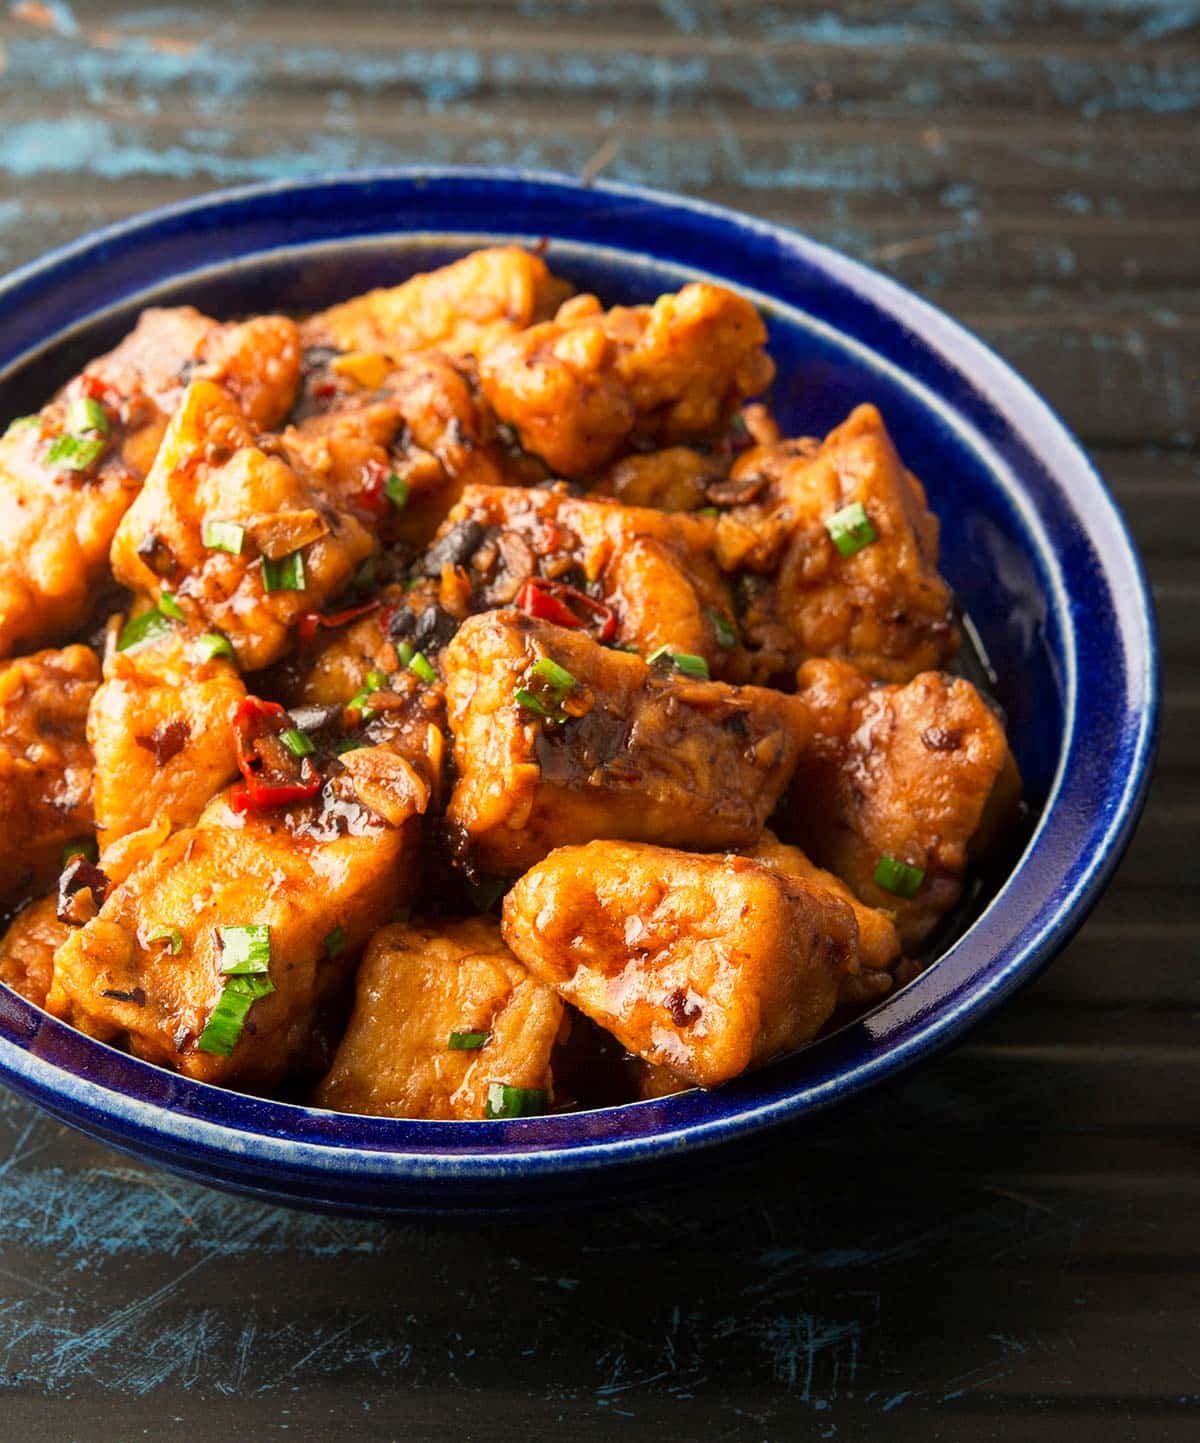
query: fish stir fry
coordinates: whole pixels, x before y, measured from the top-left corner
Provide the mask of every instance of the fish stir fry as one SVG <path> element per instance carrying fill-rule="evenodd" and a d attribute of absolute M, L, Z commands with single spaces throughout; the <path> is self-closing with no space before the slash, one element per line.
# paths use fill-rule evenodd
<path fill-rule="evenodd" d="M 931 938 L 1018 814 L 1021 783 L 996 709 L 952 667 L 960 641 L 949 590 L 938 570 L 939 524 L 873 405 L 861 405 L 825 437 L 783 435 L 765 400 L 774 374 L 764 324 L 748 301 L 718 285 L 692 284 L 649 305 L 604 309 L 521 248 L 497 247 L 298 321 L 280 314 L 222 323 L 187 307 L 145 311 L 132 334 L 0 439 L 0 913 L 0 981 L 84 1032 L 194 1079 L 351 1113 L 430 1119 L 512 1118 L 714 1087 L 792 1050 L 917 975 Z"/>

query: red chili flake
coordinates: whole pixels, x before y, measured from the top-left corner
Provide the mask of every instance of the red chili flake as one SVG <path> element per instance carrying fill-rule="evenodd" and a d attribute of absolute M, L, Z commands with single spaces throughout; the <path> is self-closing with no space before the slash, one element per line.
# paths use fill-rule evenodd
<path fill-rule="evenodd" d="M 240 814 L 252 809 L 261 810 L 284 806 L 311 799 L 320 791 L 324 779 L 309 757 L 295 759 L 277 742 L 270 747 L 271 761 L 257 744 L 280 734 L 292 723 L 282 705 L 248 695 L 235 710 L 233 723 L 238 765 L 247 784 L 231 794 L 230 806 Z"/>
<path fill-rule="evenodd" d="M 523 585 L 517 599 L 518 608 L 535 618 L 573 629 L 592 628 L 597 640 L 603 643 L 612 639 L 616 632 L 616 617 L 611 607 L 564 583 L 532 578 Z"/>
<path fill-rule="evenodd" d="M 302 613 L 297 623 L 297 638 L 302 645 L 310 644 L 320 629 L 335 629 L 346 625 L 370 613 L 380 606 L 379 601 L 375 600 L 364 604 L 335 613 L 325 614 L 314 611 Z"/>
<path fill-rule="evenodd" d="M 381 516 L 389 505 L 384 487 L 391 470 L 375 459 L 370 459 L 364 463 L 362 470 L 362 483 L 358 491 L 351 493 L 350 502 L 372 516 Z"/>

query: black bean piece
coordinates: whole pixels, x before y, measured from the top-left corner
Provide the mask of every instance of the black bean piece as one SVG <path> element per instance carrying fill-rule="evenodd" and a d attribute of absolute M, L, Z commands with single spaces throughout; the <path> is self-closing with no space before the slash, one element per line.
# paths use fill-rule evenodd
<path fill-rule="evenodd" d="M 420 569 L 425 576 L 438 578 L 446 566 L 464 565 L 484 541 L 485 529 L 481 523 L 471 518 L 458 523 L 446 535 L 429 547 L 420 563 Z"/>
<path fill-rule="evenodd" d="M 427 655 L 440 650 L 450 642 L 456 633 L 459 624 L 455 617 L 437 603 L 421 612 L 417 618 L 413 638 L 414 645 Z"/>

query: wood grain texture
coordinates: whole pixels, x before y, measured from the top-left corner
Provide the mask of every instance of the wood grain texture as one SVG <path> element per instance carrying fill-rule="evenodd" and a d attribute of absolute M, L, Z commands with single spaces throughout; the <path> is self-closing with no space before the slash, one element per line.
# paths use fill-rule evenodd
<path fill-rule="evenodd" d="M 1200 5 L 1193 0 L 936 0 L 901 8 L 848 0 L 835 9 L 751 0 L 523 0 L 519 3 L 113 5 L 10 3 L 0 15 L 0 264 L 10 267 L 99 224 L 209 187 L 359 164 L 461 161 L 580 169 L 615 141 L 607 175 L 691 192 L 793 224 L 894 275 L 963 319 L 1026 373 L 1092 448 L 1140 543 L 1160 613 L 1168 700 L 1156 788 L 1143 826 L 1108 895 L 1058 964 L 955 1053 L 838 1117 L 773 1142 L 768 1156 L 705 1187 L 579 1214 L 483 1226 L 354 1224 L 269 1209 L 185 1185 L 73 1136 L 11 1096 L 0 1096 L 0 1400 L 4 1437 L 113 1443 L 134 1438 L 445 1439 L 834 1439 L 1193 1440 L 1200 1428 L 1200 897 L 1195 880 L 1200 821 L 1200 640 L 1200 167 Z"/>

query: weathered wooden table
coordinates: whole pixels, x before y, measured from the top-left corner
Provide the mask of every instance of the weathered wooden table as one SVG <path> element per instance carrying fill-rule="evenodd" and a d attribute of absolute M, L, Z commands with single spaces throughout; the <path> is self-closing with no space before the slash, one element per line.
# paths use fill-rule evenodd
<path fill-rule="evenodd" d="M 8 4 L 0 28 L 0 261 L 11 266 L 106 220 L 219 185 L 358 164 L 422 161 L 519 163 L 606 174 L 693 192 L 791 223 L 898 276 L 983 334 L 1041 388 L 1090 446 L 1128 514 L 1155 583 L 1169 697 L 1156 796 L 1121 874 L 1088 926 L 1049 973 L 953 1056 L 783 1146 L 754 1168 L 694 1192 L 557 1220 L 391 1226 L 324 1220 L 230 1199 L 137 1167 L 0 1094 L 0 1430 L 3 1440 L 256 1439 L 701 1439 L 1191 1440 L 1200 1436 L 1200 903 L 1197 890 L 1200 554 L 1200 6 L 1188 0 L 1056 0 L 817 8 L 698 0 L 524 0 L 518 4 L 267 4 L 128 8 L 55 2 Z"/>

